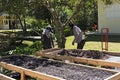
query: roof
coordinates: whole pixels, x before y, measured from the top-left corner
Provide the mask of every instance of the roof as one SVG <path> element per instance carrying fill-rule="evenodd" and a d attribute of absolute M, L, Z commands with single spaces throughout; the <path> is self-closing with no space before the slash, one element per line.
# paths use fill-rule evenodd
<path fill-rule="evenodd" d="M 8 16 L 10 15 L 5 12 L 0 12 L 0 16 Z"/>

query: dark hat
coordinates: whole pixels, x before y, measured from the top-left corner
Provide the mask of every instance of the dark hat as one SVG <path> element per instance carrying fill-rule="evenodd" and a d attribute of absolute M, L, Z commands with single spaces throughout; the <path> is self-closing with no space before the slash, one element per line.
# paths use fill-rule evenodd
<path fill-rule="evenodd" d="M 67 24 L 72 28 L 74 27 L 74 24 L 72 23 Z"/>
<path fill-rule="evenodd" d="M 51 32 L 53 32 L 53 30 L 51 26 L 49 25 L 45 28 Z"/>

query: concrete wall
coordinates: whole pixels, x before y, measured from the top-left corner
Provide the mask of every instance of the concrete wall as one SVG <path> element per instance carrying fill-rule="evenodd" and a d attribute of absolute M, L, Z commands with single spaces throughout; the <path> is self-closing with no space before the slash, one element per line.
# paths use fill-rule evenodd
<path fill-rule="evenodd" d="M 103 0 L 98 0 L 98 30 L 101 31 L 101 28 L 109 28 L 110 32 L 108 33 L 120 33 L 120 4 L 114 3 L 111 5 L 107 6 L 101 1 Z"/>

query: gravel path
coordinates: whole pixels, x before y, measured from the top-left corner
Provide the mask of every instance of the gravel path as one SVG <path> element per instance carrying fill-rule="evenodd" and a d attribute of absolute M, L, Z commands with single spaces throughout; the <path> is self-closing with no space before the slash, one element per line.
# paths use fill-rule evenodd
<path fill-rule="evenodd" d="M 1 61 L 2 61 L 16 65 L 26 68 L 30 69 L 44 73 L 55 76 L 68 80 L 104 80 L 104 79 L 109 77 L 114 74 L 116 73 L 113 72 L 102 70 L 97 69 L 93 68 L 86 67 L 78 65 L 74 65 L 62 63 L 48 60 L 44 59 L 39 59 L 31 57 L 25 56 L 12 56 L 10 57 L 2 58 Z"/>

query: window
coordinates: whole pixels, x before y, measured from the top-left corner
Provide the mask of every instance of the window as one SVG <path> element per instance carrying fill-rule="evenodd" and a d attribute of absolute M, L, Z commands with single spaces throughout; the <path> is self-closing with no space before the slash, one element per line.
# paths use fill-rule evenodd
<path fill-rule="evenodd" d="M 9 19 L 9 16 L 6 16 L 6 19 Z"/>
<path fill-rule="evenodd" d="M 3 24 L 6 25 L 8 24 L 8 19 L 4 19 Z"/>

